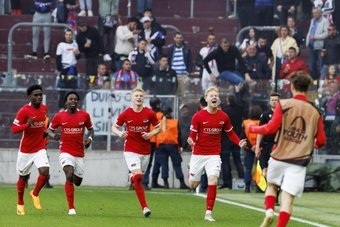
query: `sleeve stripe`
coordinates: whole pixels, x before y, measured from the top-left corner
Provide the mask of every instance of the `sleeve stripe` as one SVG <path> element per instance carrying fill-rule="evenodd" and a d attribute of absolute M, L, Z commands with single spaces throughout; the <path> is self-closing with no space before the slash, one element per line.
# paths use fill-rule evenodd
<path fill-rule="evenodd" d="M 191 131 L 198 132 L 198 130 L 192 129 L 190 129 Z"/>
<path fill-rule="evenodd" d="M 13 124 L 17 126 L 22 126 L 20 124 L 13 122 Z"/>
<path fill-rule="evenodd" d="M 227 133 L 233 130 L 233 128 L 232 126 L 229 130 L 225 130 L 226 133 L 227 131 Z"/>

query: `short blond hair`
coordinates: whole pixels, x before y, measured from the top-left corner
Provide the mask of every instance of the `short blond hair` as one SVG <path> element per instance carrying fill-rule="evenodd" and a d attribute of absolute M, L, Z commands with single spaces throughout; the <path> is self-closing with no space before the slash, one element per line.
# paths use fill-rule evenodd
<path fill-rule="evenodd" d="M 134 88 L 131 92 L 131 95 L 136 92 L 140 92 L 143 93 L 144 96 L 145 92 L 142 88 L 136 87 L 138 88 Z"/>
<path fill-rule="evenodd" d="M 204 94 L 205 99 L 206 98 L 209 92 L 214 91 L 216 91 L 219 95 L 219 89 L 217 87 L 213 86 L 211 87 L 210 87 L 207 89 L 206 90 Z"/>

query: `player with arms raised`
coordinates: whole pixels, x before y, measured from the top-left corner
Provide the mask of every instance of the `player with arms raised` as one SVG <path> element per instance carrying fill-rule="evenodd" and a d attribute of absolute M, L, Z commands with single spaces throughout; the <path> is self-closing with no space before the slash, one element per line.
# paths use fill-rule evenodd
<path fill-rule="evenodd" d="M 132 106 L 123 111 L 118 117 L 116 122 L 112 127 L 112 131 L 121 138 L 125 139 L 124 148 L 124 155 L 128 168 L 133 175 L 130 180 L 134 185 L 135 192 L 142 208 L 144 216 L 147 217 L 151 214 L 151 210 L 148 208 L 145 197 L 144 189 L 142 183 L 143 174 L 145 172 L 149 162 L 151 149 L 150 142 L 150 138 L 160 132 L 160 123 L 157 118 L 155 113 L 149 108 L 143 106 L 145 91 L 140 88 L 133 89 L 131 94 Z M 126 131 L 118 130 L 125 124 Z M 150 132 L 150 124 L 155 128 Z"/>
<path fill-rule="evenodd" d="M 56 140 L 60 140 L 60 152 L 59 161 L 62 167 L 66 177 L 66 181 L 64 187 L 67 199 L 69 211 L 68 215 L 75 215 L 76 213 L 74 202 L 74 185 L 80 186 L 83 178 L 85 164 L 84 163 L 84 157 L 85 155 L 84 148 L 89 147 L 93 139 L 94 133 L 92 122 L 88 113 L 77 108 L 79 100 L 79 96 L 76 92 L 72 91 L 66 94 L 65 99 L 66 110 L 55 115 L 48 130 L 49 135 Z M 55 133 L 55 131 L 59 126 L 61 129 L 61 139 L 59 134 Z M 86 140 L 84 142 L 85 127 L 88 131 L 88 135 Z"/>
<path fill-rule="evenodd" d="M 18 201 L 17 204 L 17 215 L 25 215 L 24 202 L 24 195 L 25 187 L 30 175 L 33 164 L 38 168 L 39 174 L 34 190 L 30 191 L 30 196 L 36 209 L 40 210 L 42 209 L 38 195 L 40 191 L 48 179 L 49 173 L 49 163 L 46 150 L 46 144 L 45 133 L 46 129 L 45 124 L 47 111 L 47 107 L 42 102 L 42 87 L 39 85 L 32 85 L 27 90 L 27 94 L 30 100 L 30 103 L 25 105 L 19 110 L 11 128 L 13 134 L 23 132 L 22 138 L 20 144 L 17 160 L 17 164 L 16 166 L 19 177 L 17 184 Z"/>
<path fill-rule="evenodd" d="M 228 138 L 234 143 L 239 145 L 240 147 L 244 148 L 247 144 L 246 140 L 240 140 L 234 131 L 229 118 L 227 114 L 220 110 L 218 106 L 220 102 L 218 89 L 215 87 L 210 87 L 205 92 L 205 98 L 207 102 L 207 107 L 199 111 L 193 116 L 190 129 L 190 135 L 187 141 L 192 147 L 192 154 L 190 162 L 189 179 L 190 186 L 193 190 L 198 186 L 201 176 L 204 171 L 207 173 L 208 181 L 208 189 L 207 194 L 205 220 L 208 221 L 215 221 L 212 216 L 212 212 L 216 197 L 218 180 L 221 168 L 221 161 L 220 157 L 221 147 L 221 137 L 222 133 L 227 133 Z"/>

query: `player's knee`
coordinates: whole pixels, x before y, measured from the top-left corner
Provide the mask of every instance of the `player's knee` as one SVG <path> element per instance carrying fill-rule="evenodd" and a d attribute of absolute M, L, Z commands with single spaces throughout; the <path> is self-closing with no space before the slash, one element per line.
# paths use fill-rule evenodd
<path fill-rule="evenodd" d="M 213 175 L 211 176 L 209 176 L 208 179 L 208 184 L 211 185 L 217 185 L 218 181 L 218 177 Z"/>
<path fill-rule="evenodd" d="M 138 174 L 134 175 L 134 182 L 138 182 L 138 183 L 142 181 L 142 175 L 141 174 Z"/>
<path fill-rule="evenodd" d="M 196 189 L 198 187 L 199 183 L 200 182 L 194 181 L 189 181 L 190 187 L 192 189 Z"/>
<path fill-rule="evenodd" d="M 39 168 L 39 174 L 44 176 L 49 177 L 49 168 L 47 167 L 41 167 L 43 168 Z"/>

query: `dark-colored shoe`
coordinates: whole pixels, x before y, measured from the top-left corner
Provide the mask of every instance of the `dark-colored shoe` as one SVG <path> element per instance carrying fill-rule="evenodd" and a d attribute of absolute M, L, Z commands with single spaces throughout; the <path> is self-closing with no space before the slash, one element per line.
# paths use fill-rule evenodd
<path fill-rule="evenodd" d="M 250 186 L 246 186 L 245 189 L 245 193 L 250 193 Z"/>
<path fill-rule="evenodd" d="M 219 190 L 220 189 L 228 188 L 231 189 L 231 187 L 230 186 L 226 184 L 221 184 L 223 185 L 219 186 Z"/>
<path fill-rule="evenodd" d="M 166 180 L 164 183 L 164 189 L 169 189 L 169 184 Z"/>
<path fill-rule="evenodd" d="M 144 191 L 145 190 L 147 190 L 148 191 L 152 189 L 146 184 L 143 184 Z"/>
<path fill-rule="evenodd" d="M 179 188 L 182 189 L 189 189 L 189 188 L 185 183 L 181 183 Z"/>
<path fill-rule="evenodd" d="M 52 56 L 48 53 L 45 53 L 43 59 L 46 60 L 50 59 L 51 57 Z"/>
<path fill-rule="evenodd" d="M 38 56 L 36 52 L 32 52 L 32 53 L 24 55 L 24 58 L 27 59 L 35 59 L 35 61 L 38 57 Z"/>
<path fill-rule="evenodd" d="M 151 186 L 153 188 L 164 188 L 164 186 L 157 184 L 159 183 L 154 183 L 154 181 Z"/>

